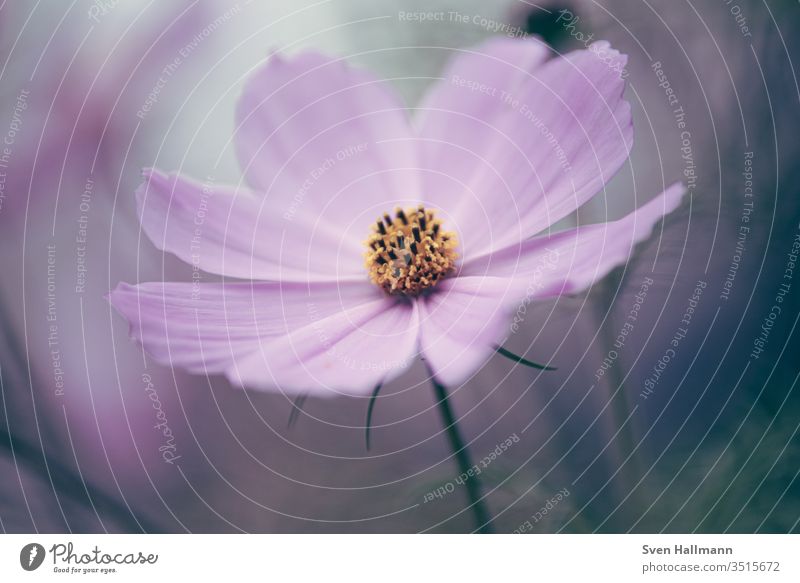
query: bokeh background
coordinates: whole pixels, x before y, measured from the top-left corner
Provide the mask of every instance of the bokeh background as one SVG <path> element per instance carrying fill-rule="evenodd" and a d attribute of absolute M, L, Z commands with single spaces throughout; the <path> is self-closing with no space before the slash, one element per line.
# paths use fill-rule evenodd
<path fill-rule="evenodd" d="M 630 56 L 628 98 L 634 110 L 636 140 L 630 163 L 571 222 L 589 223 L 621 217 L 677 179 L 692 183 L 691 196 L 629 263 L 585 294 L 534 304 L 507 347 L 540 362 L 553 360 L 559 370 L 540 373 L 496 356 L 470 383 L 452 390 L 460 427 L 476 460 L 512 436 L 519 439 L 481 474 L 495 530 L 505 532 L 797 532 L 800 524 L 800 398 L 797 385 L 800 271 L 786 278 L 792 244 L 800 233 L 800 93 L 797 76 L 800 5 L 791 0 L 625 0 L 542 2 L 515 0 L 296 0 L 246 1 L 5 0 L 0 7 L 0 234 L 0 531 L 9 532 L 469 532 L 473 527 L 461 487 L 426 503 L 426 497 L 458 476 L 421 365 L 385 387 L 375 409 L 373 448 L 364 449 L 365 398 L 309 399 L 290 428 L 291 399 L 281 394 L 241 390 L 216 377 L 193 376 L 155 364 L 127 336 L 127 325 L 104 298 L 119 281 L 191 280 L 191 267 L 155 249 L 138 228 L 133 195 L 142 167 L 153 166 L 233 183 L 241 177 L 230 145 L 234 106 L 245 77 L 275 49 L 291 52 L 312 49 L 340 56 L 389 80 L 412 109 L 454 52 L 496 34 L 537 34 L 553 46 L 554 55 L 583 47 L 582 38 L 606 39 Z M 692 160 L 660 80 L 653 66 L 659 62 L 685 112 Z M 630 337 L 609 359 L 609 354 L 646 278 L 653 279 Z M 469 21 L 405 22 L 398 11 L 457 12 Z M 705 285 L 688 327 L 680 324 L 699 281 Z M 687 329 L 668 365 L 659 365 L 679 326 Z M 768 338 L 757 359 L 752 351 L 767 319 Z M 655 367 L 664 368 L 648 394 Z M 172 434 L 166 443 L 158 414 Z"/>

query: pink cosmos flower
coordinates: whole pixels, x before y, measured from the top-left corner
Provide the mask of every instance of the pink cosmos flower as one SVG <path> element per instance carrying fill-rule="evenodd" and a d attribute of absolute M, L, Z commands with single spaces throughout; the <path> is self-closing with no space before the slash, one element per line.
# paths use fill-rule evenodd
<path fill-rule="evenodd" d="M 547 47 L 534 39 L 494 39 L 473 50 L 461 51 L 420 104 L 412 123 L 405 108 L 385 84 L 341 61 L 308 52 L 292 57 L 273 55 L 247 82 L 237 108 L 234 141 L 248 187 L 204 184 L 180 175 L 146 169 L 144 183 L 136 192 L 142 227 L 154 244 L 203 271 L 223 276 L 223 282 L 119 284 L 109 299 L 131 324 L 131 333 L 156 360 L 200 373 L 226 375 L 234 384 L 263 389 L 276 387 L 291 394 L 363 394 L 400 374 L 419 355 L 441 385 L 456 385 L 468 379 L 513 331 L 512 312 L 528 302 L 583 290 L 628 259 L 635 245 L 649 236 L 656 222 L 679 205 L 685 189 L 678 183 L 621 220 L 552 233 L 548 229 L 594 196 L 628 159 L 633 133 L 630 105 L 623 99 L 625 58 L 605 42 L 550 60 Z"/>

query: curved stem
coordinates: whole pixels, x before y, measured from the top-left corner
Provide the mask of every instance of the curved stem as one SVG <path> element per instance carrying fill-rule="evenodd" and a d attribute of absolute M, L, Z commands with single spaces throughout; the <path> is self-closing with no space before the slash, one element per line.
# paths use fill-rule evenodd
<path fill-rule="evenodd" d="M 295 425 L 300 414 L 303 410 L 304 405 L 306 400 L 308 396 L 308 393 L 303 393 L 298 396 L 294 399 L 287 424 L 287 427 L 291 428 Z"/>
<path fill-rule="evenodd" d="M 558 369 L 536 363 L 514 353 L 500 346 L 496 346 L 495 349 L 497 353 L 515 362 L 535 369 L 549 371 L 554 371 Z"/>
<path fill-rule="evenodd" d="M 431 380 L 439 409 L 451 447 L 462 474 L 468 473 L 473 467 L 469 452 L 460 433 L 451 407 L 446 389 L 431 374 Z M 491 521 L 487 506 L 481 495 L 481 489 L 477 476 L 471 476 L 464 482 L 470 501 L 470 506 L 476 525 L 476 531 L 484 534 L 492 532 Z"/>
<path fill-rule="evenodd" d="M 378 395 L 382 387 L 382 383 L 374 387 L 368 406 L 365 427 L 365 435 L 366 449 L 369 450 L 371 446 L 370 433 L 372 421 L 372 416 L 375 403 Z"/>

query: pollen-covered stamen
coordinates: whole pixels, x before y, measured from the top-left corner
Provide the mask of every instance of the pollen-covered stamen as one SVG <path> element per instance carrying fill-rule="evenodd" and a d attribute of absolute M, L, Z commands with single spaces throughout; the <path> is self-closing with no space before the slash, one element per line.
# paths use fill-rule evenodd
<path fill-rule="evenodd" d="M 453 233 L 443 230 L 434 210 L 420 206 L 415 209 L 396 209 L 394 219 L 388 213 L 374 223 L 373 232 L 367 241 L 366 264 L 372 282 L 382 287 L 387 293 L 414 296 L 435 285 L 455 269 L 457 239 Z"/>

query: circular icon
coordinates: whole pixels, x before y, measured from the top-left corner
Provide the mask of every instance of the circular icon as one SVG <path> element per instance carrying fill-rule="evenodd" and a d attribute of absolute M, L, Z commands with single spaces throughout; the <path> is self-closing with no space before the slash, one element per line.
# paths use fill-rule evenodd
<path fill-rule="evenodd" d="M 29 543 L 23 547 L 20 553 L 20 563 L 23 569 L 27 571 L 33 571 L 40 567 L 45 558 L 45 550 L 43 546 L 37 543 Z"/>

